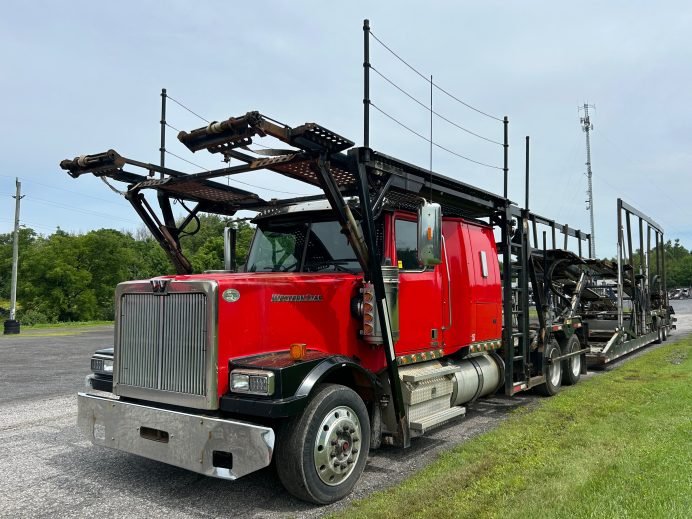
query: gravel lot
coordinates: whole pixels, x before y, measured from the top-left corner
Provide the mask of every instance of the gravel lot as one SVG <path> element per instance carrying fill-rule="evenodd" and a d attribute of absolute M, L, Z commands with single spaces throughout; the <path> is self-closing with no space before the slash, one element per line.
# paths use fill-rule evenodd
<path fill-rule="evenodd" d="M 326 507 L 315 507 L 294 499 L 284 491 L 270 467 L 234 482 L 208 478 L 156 462 L 94 446 L 80 434 L 76 426 L 76 392 L 82 389 L 90 355 L 94 350 L 112 343 L 112 327 L 99 327 L 86 331 L 44 330 L 13 336 L 0 336 L 0 458 L 2 477 L 0 481 L 0 516 L 5 517 L 144 517 L 317 517 L 343 507 L 349 500 Z M 466 418 L 441 428 L 428 436 L 414 440 L 412 448 L 405 451 L 386 447 L 371 455 L 364 474 L 350 499 L 362 497 L 377 489 L 392 485 L 434 460 L 437 454 L 495 426 L 514 408 L 530 405 L 541 397 L 528 394 L 512 398 L 494 397 L 470 406 Z M 679 328 L 668 341 L 676 340 L 692 331 L 692 301 L 675 301 Z M 613 368 L 627 360 L 614 363 Z"/>

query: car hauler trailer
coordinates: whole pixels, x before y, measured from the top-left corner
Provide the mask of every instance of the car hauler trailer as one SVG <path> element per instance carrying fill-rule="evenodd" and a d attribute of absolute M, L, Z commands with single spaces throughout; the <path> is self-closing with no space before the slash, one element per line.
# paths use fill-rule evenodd
<path fill-rule="evenodd" d="M 589 351 L 587 355 L 587 362 L 594 365 L 605 364 L 648 344 L 665 341 L 670 330 L 675 329 L 674 311 L 669 304 L 666 286 L 665 254 L 663 228 L 652 219 L 618 198 L 617 209 L 618 237 L 616 261 L 588 260 L 583 268 L 591 281 L 582 297 L 582 317 L 589 330 Z M 637 219 L 637 225 L 633 225 L 633 219 Z"/>
<path fill-rule="evenodd" d="M 93 357 L 89 386 L 112 394 L 79 393 L 79 426 L 95 444 L 118 449 L 215 477 L 234 479 L 275 463 L 281 481 L 297 498 L 325 504 L 347 496 L 362 473 L 369 450 L 385 442 L 407 448 L 412 438 L 465 413 L 465 404 L 502 389 L 508 396 L 534 387 L 550 396 L 563 384 L 577 383 L 593 350 L 581 312 L 598 287 L 589 288 L 596 265 L 580 253 L 588 235 L 520 208 L 505 198 L 361 146 L 315 123 L 290 128 L 254 111 L 181 134 L 178 139 L 193 152 L 205 149 L 241 164 L 192 174 L 126 158 L 112 150 L 60 162 L 73 178 L 87 173 L 128 184 L 124 195 L 167 253 L 179 274 L 123 283 L 116 290 L 115 340 L 111 358 L 102 350 Z M 232 229 L 229 233 L 225 271 L 194 274 L 178 239 L 200 211 L 231 217 L 241 210 L 256 211 L 256 231 L 246 264 L 235 272 Z M 264 169 L 320 188 L 324 195 L 267 201 L 250 192 L 213 181 L 217 178 Z M 267 135 L 292 147 L 272 157 L 250 151 L 253 141 Z M 664 314 L 639 327 L 618 325 L 618 335 L 668 327 L 666 309 L 656 308 Z M 173 199 L 192 205 L 187 217 L 176 222 L 170 207 Z M 161 217 L 145 197 L 146 191 L 156 193 Z M 618 294 L 640 297 L 622 280 Z M 530 315 L 531 300 L 536 302 L 537 320 Z M 579 253 L 566 251 L 571 239 Z M 500 229 L 501 242 L 495 242 L 494 229 Z"/>

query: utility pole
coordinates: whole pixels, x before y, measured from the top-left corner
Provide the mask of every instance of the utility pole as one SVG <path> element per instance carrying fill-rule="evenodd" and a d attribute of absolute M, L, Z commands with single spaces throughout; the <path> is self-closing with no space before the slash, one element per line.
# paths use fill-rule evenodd
<path fill-rule="evenodd" d="M 20 334 L 20 324 L 16 319 L 16 302 L 17 280 L 18 260 L 19 230 L 20 203 L 21 199 L 21 184 L 17 177 L 16 182 L 16 194 L 13 198 L 16 200 L 15 207 L 15 216 L 14 227 L 12 268 L 11 291 L 11 302 L 9 319 L 4 322 L 4 334 Z"/>
<path fill-rule="evenodd" d="M 579 110 L 584 110 L 584 116 L 580 118 L 582 129 L 585 133 L 586 137 L 586 151 L 587 159 L 586 163 L 587 169 L 587 209 L 590 214 L 590 231 L 591 235 L 590 246 L 590 257 L 595 258 L 596 254 L 594 220 L 592 178 L 591 160 L 590 139 L 590 131 L 593 130 L 593 125 L 590 121 L 589 108 L 593 108 L 593 105 L 585 104 Z"/>

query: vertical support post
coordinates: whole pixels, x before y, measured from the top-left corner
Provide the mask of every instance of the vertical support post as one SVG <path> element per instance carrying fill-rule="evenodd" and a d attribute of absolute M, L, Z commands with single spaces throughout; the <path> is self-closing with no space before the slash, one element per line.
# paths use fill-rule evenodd
<path fill-rule="evenodd" d="M 433 77 L 431 74 L 430 79 L 430 126 L 429 149 L 429 168 L 431 176 L 430 189 L 431 203 L 432 201 L 432 177 L 433 167 L 432 163 L 433 159 L 433 103 Z"/>
<path fill-rule="evenodd" d="M 364 113 L 363 120 L 364 130 L 363 146 L 367 148 L 369 145 L 370 117 L 369 119 L 370 97 L 370 54 L 369 50 L 370 34 L 370 24 L 368 19 L 365 19 L 363 23 L 364 39 L 364 60 L 363 64 L 364 72 L 364 98 L 363 96 Z"/>
<path fill-rule="evenodd" d="M 633 251 L 632 238 L 632 230 L 630 212 L 626 210 L 625 215 L 626 228 L 627 246 L 627 255 L 628 263 L 632 266 L 631 281 L 633 287 L 635 284 L 635 276 Z"/>
<path fill-rule="evenodd" d="M 513 338 L 512 305 L 512 286 L 511 271 L 512 257 L 511 246 L 512 242 L 511 231 L 511 227 L 512 217 L 510 207 L 507 201 L 505 207 L 503 207 L 501 236 L 502 244 L 502 276 L 503 304 L 503 338 L 505 358 L 505 393 L 508 397 L 514 394 L 514 362 L 515 350 Z M 517 232 L 523 232 L 523 229 L 517 229 Z M 525 236 L 528 240 L 528 231 Z"/>
<path fill-rule="evenodd" d="M 369 194 L 366 162 L 370 161 L 369 150 L 365 147 L 357 156 L 352 159 L 351 167 L 356 180 L 362 213 L 361 220 L 364 238 L 368 250 L 367 267 L 364 271 L 366 280 L 371 281 L 374 287 L 377 310 L 384 339 L 384 351 L 394 410 L 397 422 L 399 445 L 407 449 L 410 445 L 410 431 L 407 422 L 398 368 L 385 292 L 383 276 L 375 238 L 375 227 L 371 199 Z"/>
<path fill-rule="evenodd" d="M 529 158 L 529 136 L 526 136 L 525 139 L 525 209 L 529 210 L 529 182 L 530 176 L 529 163 L 530 165 Z"/>
<path fill-rule="evenodd" d="M 661 252 L 659 244 L 659 233 L 657 230 L 655 233 L 655 238 L 656 260 L 656 274 L 660 276 L 661 276 L 661 262 L 660 260 L 661 256 Z"/>
<path fill-rule="evenodd" d="M 650 287 L 650 266 L 651 258 L 650 260 L 651 246 L 651 226 L 647 223 L 647 236 L 646 243 L 647 241 L 646 250 L 646 268 L 645 273 L 648 287 Z"/>
<path fill-rule="evenodd" d="M 20 324 L 16 319 L 16 301 L 17 285 L 18 263 L 19 230 L 20 214 L 20 201 L 22 197 L 21 192 L 21 183 L 16 177 L 15 213 L 14 225 L 13 246 L 12 260 L 11 283 L 10 310 L 9 319 L 4 322 L 4 334 L 20 334 Z"/>
<path fill-rule="evenodd" d="M 622 221 L 622 200 L 618 198 L 617 205 L 617 230 L 618 234 L 617 253 L 617 262 L 618 270 L 617 287 L 618 309 L 618 330 L 622 332 L 623 326 L 623 244 L 624 239 Z"/>
<path fill-rule="evenodd" d="M 171 206 L 170 201 L 163 192 L 159 192 L 157 196 L 163 219 L 164 224 L 168 231 L 173 237 L 177 245 L 178 242 L 178 234 L 176 228 L 175 220 Z M 165 168 L 165 157 L 166 151 L 165 142 L 165 135 L 167 122 L 166 119 L 166 110 L 167 90 L 162 87 L 161 94 L 160 144 L 160 164 L 161 168 Z M 164 179 L 164 172 L 160 171 L 160 178 Z"/>
<path fill-rule="evenodd" d="M 556 233 L 555 222 L 551 222 L 551 226 L 552 242 L 552 248 L 555 249 L 556 247 Z"/>
<path fill-rule="evenodd" d="M 640 268 L 639 270 L 640 274 L 643 274 L 645 269 L 644 256 L 644 239 L 643 224 L 643 220 L 640 216 L 639 221 L 639 240 L 640 250 L 639 254 L 640 264 Z"/>
<path fill-rule="evenodd" d="M 564 242 L 563 249 L 567 251 L 568 246 L 569 228 L 567 224 L 566 223 L 563 227 L 562 231 L 564 234 Z"/>
<path fill-rule="evenodd" d="M 665 259 L 665 242 L 663 234 L 661 233 L 660 237 L 661 255 L 660 253 L 661 259 L 661 269 L 663 282 L 663 286 L 666 308 L 669 304 L 667 292 L 667 277 Z"/>
<path fill-rule="evenodd" d="M 166 90 L 164 87 L 161 92 L 161 109 L 160 132 L 160 164 L 161 168 L 165 168 L 165 160 L 166 146 L 165 148 L 166 140 L 166 105 L 167 95 Z M 164 177 L 163 170 L 160 174 L 160 178 Z"/>
<path fill-rule="evenodd" d="M 578 249 L 578 254 L 581 259 L 582 256 L 582 235 L 581 231 L 578 231 L 577 235 Z"/>
<path fill-rule="evenodd" d="M 504 160 L 503 164 L 504 182 L 503 197 L 508 198 L 508 139 L 508 117 L 504 115 L 503 122 L 504 141 L 503 144 Z"/>

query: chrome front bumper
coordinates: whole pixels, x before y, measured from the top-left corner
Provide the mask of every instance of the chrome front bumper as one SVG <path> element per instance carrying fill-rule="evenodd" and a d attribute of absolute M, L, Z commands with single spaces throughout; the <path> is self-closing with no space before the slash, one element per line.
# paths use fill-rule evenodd
<path fill-rule="evenodd" d="M 131 453 L 210 476 L 233 480 L 270 465 L 275 439 L 274 432 L 271 428 L 234 420 L 229 420 L 162 409 L 79 392 L 78 397 L 78 425 L 87 437 L 95 444 Z"/>

